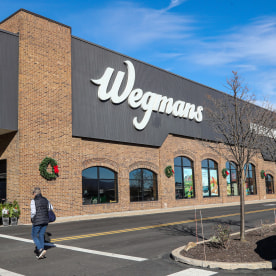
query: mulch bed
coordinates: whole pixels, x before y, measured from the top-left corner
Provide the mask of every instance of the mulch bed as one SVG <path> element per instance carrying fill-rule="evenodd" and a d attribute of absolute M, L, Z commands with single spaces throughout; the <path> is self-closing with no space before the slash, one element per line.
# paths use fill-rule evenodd
<path fill-rule="evenodd" d="M 227 250 L 220 246 L 215 246 L 206 240 L 205 244 L 206 260 L 208 261 L 227 262 L 241 262 L 239 263 L 248 262 L 258 262 L 267 261 L 271 260 L 276 259 L 276 228 L 275 226 L 265 230 L 261 229 L 248 232 L 245 234 L 246 242 L 240 242 L 239 236 L 231 236 L 230 240 L 230 244 Z M 204 244 L 198 244 L 197 246 L 188 250 L 188 252 L 183 250 L 181 254 L 186 257 L 201 260 L 205 260 L 204 249 Z"/>

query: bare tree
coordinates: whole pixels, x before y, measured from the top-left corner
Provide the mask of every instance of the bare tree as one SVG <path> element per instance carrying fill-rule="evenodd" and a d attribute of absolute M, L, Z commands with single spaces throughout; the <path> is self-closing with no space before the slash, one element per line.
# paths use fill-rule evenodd
<path fill-rule="evenodd" d="M 214 98 L 208 95 L 208 106 L 206 114 L 210 124 L 214 132 L 216 143 L 205 143 L 220 155 L 228 160 L 230 152 L 232 161 L 235 163 L 240 197 L 240 240 L 245 242 L 245 183 L 248 170 L 248 166 L 254 156 L 260 154 L 268 144 L 264 142 L 271 134 L 271 130 L 275 128 L 275 115 L 268 103 L 264 103 L 263 107 L 254 105 L 256 102 L 255 97 L 250 95 L 247 86 L 243 84 L 237 72 L 233 72 L 232 78 L 227 80 L 227 86 L 230 95 L 221 93 L 218 97 Z"/>

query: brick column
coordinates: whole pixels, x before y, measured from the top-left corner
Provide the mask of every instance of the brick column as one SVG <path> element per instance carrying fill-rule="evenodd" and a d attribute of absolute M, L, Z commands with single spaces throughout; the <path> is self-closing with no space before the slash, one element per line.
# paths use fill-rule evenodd
<path fill-rule="evenodd" d="M 31 191 L 35 186 L 40 186 L 44 195 L 50 200 L 54 207 L 58 216 L 76 215 L 81 211 L 75 208 L 81 205 L 81 187 L 74 186 L 74 167 L 72 153 L 71 84 L 71 28 L 61 24 L 23 10 L 21 10 L 1 23 L 0 28 L 15 33 L 19 32 L 19 71 L 18 112 L 19 120 L 18 124 L 19 146 L 19 165 L 18 169 L 19 179 L 19 191 L 20 197 L 19 201 L 22 211 L 21 222 L 29 222 Z M 58 162 L 60 169 L 60 176 L 55 181 L 47 181 L 39 175 L 39 163 L 47 156 L 52 157 Z"/>

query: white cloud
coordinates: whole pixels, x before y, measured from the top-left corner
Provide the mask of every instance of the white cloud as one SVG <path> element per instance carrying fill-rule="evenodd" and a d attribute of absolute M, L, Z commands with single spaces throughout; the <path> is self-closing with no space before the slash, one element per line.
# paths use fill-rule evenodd
<path fill-rule="evenodd" d="M 275 79 L 276 74 L 276 70 L 274 67 L 274 70 L 270 70 L 265 72 L 260 72 L 255 80 L 256 86 L 258 90 L 263 92 L 268 98 L 276 104 L 276 77 Z"/>
<path fill-rule="evenodd" d="M 171 0 L 169 6 L 164 10 L 169 10 L 173 8 L 182 4 L 182 3 L 188 1 L 186 0 Z"/>
<path fill-rule="evenodd" d="M 247 71 L 256 71 L 257 69 L 256 65 L 252 64 L 238 64 L 234 66 L 235 68 Z"/>
<path fill-rule="evenodd" d="M 245 25 L 238 26 L 229 30 L 224 30 L 224 34 L 210 37 L 201 32 L 207 26 L 192 16 L 187 16 L 177 13 L 177 6 L 183 4 L 186 0 L 171 0 L 168 6 L 162 9 L 148 8 L 132 2 L 113 2 L 111 6 L 88 10 L 81 14 L 75 14 L 66 20 L 74 29 L 82 32 L 79 36 L 93 42 L 164 68 L 170 68 L 171 71 L 220 90 L 226 78 L 233 70 L 238 71 L 259 96 L 266 94 L 270 96 L 271 102 L 276 103 L 276 82 L 275 78 L 276 68 L 276 17 L 258 18 Z M 200 24 L 201 29 L 197 28 Z"/>
<path fill-rule="evenodd" d="M 138 49 L 141 47 L 147 47 L 156 43 L 163 43 L 167 44 L 171 42 L 181 41 L 191 35 L 193 29 L 192 26 L 193 19 L 189 16 L 178 15 L 169 12 L 169 8 L 165 9 L 155 9 L 142 7 L 136 3 L 130 2 L 115 2 L 114 5 L 99 9 L 88 10 L 83 14 L 77 16 L 75 15 L 66 21 L 72 21 L 82 25 L 77 28 L 81 29 L 85 37 L 99 44 L 108 44 L 109 49 L 112 46 L 123 51 L 126 49 Z M 172 0 L 169 7 L 180 5 L 184 0 Z"/>
<path fill-rule="evenodd" d="M 255 64 L 255 66 L 266 64 L 276 64 L 276 18 L 269 18 L 265 19 L 257 20 L 246 26 L 237 27 L 227 34 L 219 37 L 213 37 L 211 42 L 206 42 L 202 41 L 200 44 L 201 50 L 201 55 L 195 52 L 193 57 L 198 64 L 209 66 L 214 65 L 219 66 L 241 62 L 243 64 Z"/>
<path fill-rule="evenodd" d="M 164 52 L 159 54 L 158 53 L 158 57 L 166 59 L 172 59 L 179 58 L 183 57 L 183 54 L 182 53 L 174 52 L 170 52 L 166 53 L 168 52 Z"/>
<path fill-rule="evenodd" d="M 246 81 L 252 93 L 256 94 L 258 101 L 262 102 L 266 97 L 276 107 L 276 50 L 276 17 L 270 17 L 268 18 L 259 18 L 244 26 L 238 26 L 224 34 L 225 35 L 210 38 L 202 37 L 189 53 L 185 58 L 192 66 L 201 66 L 203 70 L 211 70 L 217 77 L 224 75 L 229 75 L 232 70 L 238 71 Z"/>

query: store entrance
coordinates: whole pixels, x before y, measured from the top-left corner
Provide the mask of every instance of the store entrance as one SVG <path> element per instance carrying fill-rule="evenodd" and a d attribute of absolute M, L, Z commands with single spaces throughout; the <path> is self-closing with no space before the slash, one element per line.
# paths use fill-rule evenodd
<path fill-rule="evenodd" d="M 6 190 L 7 170 L 7 164 L 6 160 L 0 160 L 0 203 L 3 203 L 6 199 Z"/>

